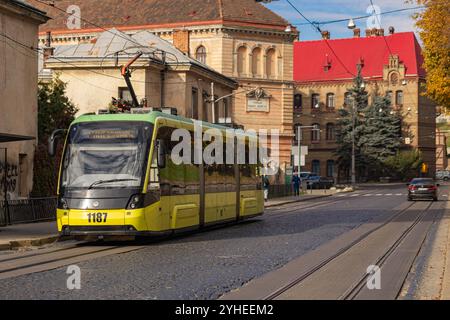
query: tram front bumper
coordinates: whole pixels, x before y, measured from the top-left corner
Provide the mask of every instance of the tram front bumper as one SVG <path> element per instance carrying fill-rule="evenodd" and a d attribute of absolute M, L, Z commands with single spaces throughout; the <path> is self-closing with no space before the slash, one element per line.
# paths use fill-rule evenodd
<path fill-rule="evenodd" d="M 129 210 L 101 210 L 98 212 L 90 210 L 64 210 L 58 209 L 57 218 L 58 226 L 58 230 L 62 236 L 95 235 L 126 235 L 130 236 L 137 235 L 148 230 L 147 224 L 145 218 L 145 214 L 143 209 Z"/>

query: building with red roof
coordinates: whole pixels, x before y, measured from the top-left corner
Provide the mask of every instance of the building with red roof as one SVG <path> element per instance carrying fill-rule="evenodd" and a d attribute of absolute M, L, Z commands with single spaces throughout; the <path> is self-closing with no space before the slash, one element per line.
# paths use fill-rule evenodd
<path fill-rule="evenodd" d="M 366 37 L 361 37 L 359 29 L 354 29 L 354 38 L 338 39 L 330 39 L 330 32 L 322 32 L 323 39 L 316 41 L 299 41 L 294 44 L 294 79 L 296 86 L 294 101 L 294 130 L 300 126 L 318 125 L 322 132 L 303 130 L 302 143 L 310 148 L 303 171 L 310 171 L 326 176 L 343 179 L 348 178 L 348 173 L 339 170 L 334 153 L 336 149 L 336 124 L 338 120 L 338 109 L 346 107 L 346 94 L 351 87 L 359 65 L 368 92 L 371 96 L 376 92 L 380 95 L 390 95 L 394 109 L 403 116 L 403 128 L 409 128 L 404 133 L 404 147 L 419 148 L 425 162 L 429 164 L 430 172 L 434 172 L 436 153 L 435 136 L 436 124 L 436 105 L 421 95 L 422 86 L 425 82 L 425 71 L 422 67 L 423 59 L 420 46 L 413 32 L 396 33 L 392 27 L 388 35 L 384 35 L 384 30 L 366 30 Z M 294 145 L 299 140 L 297 136 Z M 293 148 L 294 155 L 297 148 Z"/>

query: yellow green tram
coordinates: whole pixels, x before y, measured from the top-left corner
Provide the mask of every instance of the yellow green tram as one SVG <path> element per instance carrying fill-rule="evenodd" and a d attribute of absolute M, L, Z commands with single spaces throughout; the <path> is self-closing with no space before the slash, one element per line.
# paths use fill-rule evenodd
<path fill-rule="evenodd" d="M 202 160 L 199 164 L 189 163 L 175 164 L 170 155 L 175 143 L 170 137 L 175 129 L 187 129 L 194 137 L 194 122 L 188 119 L 158 112 L 152 112 L 145 114 L 110 114 L 81 116 L 72 123 L 68 131 L 56 130 L 49 141 L 49 151 L 54 154 L 55 146 L 58 135 L 67 134 L 59 172 L 57 222 L 59 233 L 66 236 L 141 236 L 162 235 L 191 230 L 200 229 L 213 225 L 242 220 L 264 214 L 264 202 L 261 179 L 258 164 L 237 164 L 238 138 L 233 139 L 235 155 L 233 164 L 207 164 Z M 217 129 L 224 133 L 229 128 L 206 123 L 202 123 L 202 130 Z M 254 136 L 241 134 L 244 140 L 247 159 L 250 139 L 258 139 Z M 200 147 L 205 148 L 205 143 Z"/>

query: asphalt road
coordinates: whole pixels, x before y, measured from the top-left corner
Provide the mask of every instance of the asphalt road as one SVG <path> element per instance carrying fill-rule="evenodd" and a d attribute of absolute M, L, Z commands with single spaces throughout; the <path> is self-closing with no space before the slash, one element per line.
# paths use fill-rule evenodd
<path fill-rule="evenodd" d="M 336 197 L 286 205 L 269 209 L 263 217 L 241 224 L 154 243 L 136 251 L 99 258 L 77 264 L 81 270 L 81 290 L 68 290 L 66 286 L 66 267 L 4 280 L 0 280 L 0 299 L 215 299 L 253 279 L 282 266 L 294 259 L 307 253 L 325 243 L 367 222 L 384 219 L 397 207 L 406 201 L 406 186 L 396 186 L 362 191 L 340 197 Z M 325 204 L 317 207 L 310 206 L 321 203 Z"/>

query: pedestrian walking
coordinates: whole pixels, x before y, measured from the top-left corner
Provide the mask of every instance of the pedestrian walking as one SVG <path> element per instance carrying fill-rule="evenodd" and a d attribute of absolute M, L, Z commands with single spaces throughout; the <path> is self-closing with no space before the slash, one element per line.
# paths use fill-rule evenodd
<path fill-rule="evenodd" d="M 269 191 L 270 183 L 269 179 L 267 175 L 264 175 L 263 178 L 264 197 L 264 200 L 267 201 L 268 201 Z"/>
<path fill-rule="evenodd" d="M 300 196 L 300 190 L 301 180 L 298 174 L 299 173 L 294 173 L 292 180 L 294 191 L 295 196 Z"/>

